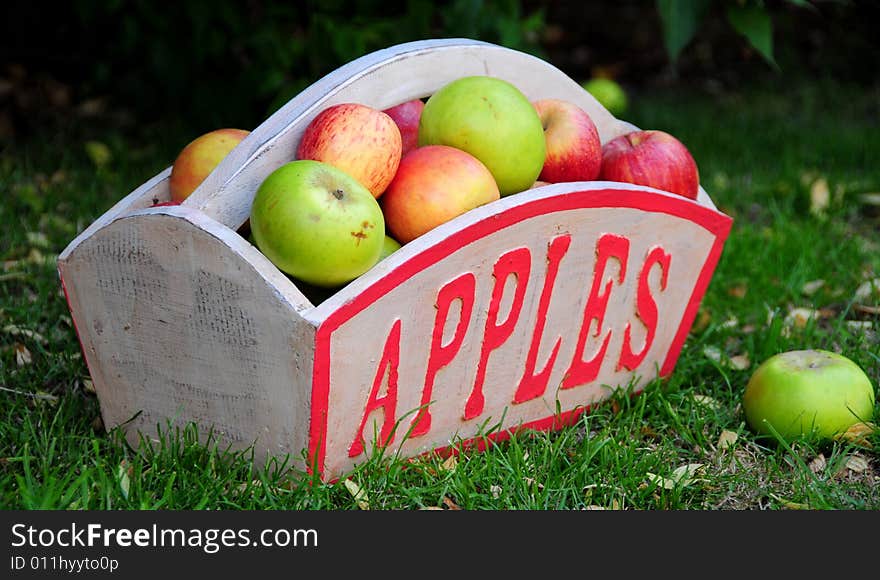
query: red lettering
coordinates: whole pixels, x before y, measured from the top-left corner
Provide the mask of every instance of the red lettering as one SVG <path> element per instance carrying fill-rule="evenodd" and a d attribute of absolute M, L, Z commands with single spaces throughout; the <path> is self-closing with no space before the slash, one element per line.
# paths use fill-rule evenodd
<path fill-rule="evenodd" d="M 626 274 L 629 240 L 625 237 L 613 234 L 604 234 L 598 239 L 596 247 L 596 260 L 590 293 L 585 305 L 582 323 L 572 361 L 563 378 L 561 388 L 566 389 L 588 383 L 597 377 L 611 338 L 611 330 L 608 331 L 599 350 L 589 361 L 584 361 L 583 356 L 588 334 L 593 321 L 596 321 L 595 337 L 600 335 L 614 280 L 611 276 L 604 285 L 604 292 L 600 293 L 600 288 L 605 279 L 605 269 L 609 258 L 614 258 L 621 264 L 617 284 L 622 284 Z"/>
<path fill-rule="evenodd" d="M 424 386 L 419 410 L 412 422 L 410 435 L 414 437 L 427 433 L 431 424 L 431 415 L 428 406 L 431 400 L 434 383 L 438 371 L 450 363 L 460 348 L 469 324 L 475 298 L 475 277 L 473 273 L 467 272 L 444 285 L 438 293 L 436 304 L 437 311 L 434 324 Z M 443 344 L 443 333 L 451 305 L 454 300 L 461 301 L 461 312 L 459 321 L 452 337 L 446 345 Z"/>
<path fill-rule="evenodd" d="M 632 352 L 631 339 L 631 324 L 627 323 L 624 332 L 623 343 L 616 370 L 626 369 L 633 370 L 643 361 L 649 350 L 655 336 L 658 319 L 658 309 L 648 284 L 648 276 L 653 265 L 658 264 L 661 269 L 660 290 L 662 291 L 666 289 L 671 256 L 660 247 L 656 245 L 648 254 L 639 276 L 637 291 L 637 315 L 646 328 L 645 344 L 639 353 L 635 354 Z"/>
<path fill-rule="evenodd" d="M 531 268 L 531 254 L 528 248 L 522 247 L 510 251 L 500 257 L 496 262 L 493 269 L 494 284 L 488 312 L 474 386 L 465 406 L 464 419 L 469 420 L 482 414 L 484 403 L 483 386 L 489 357 L 491 352 L 503 344 L 512 334 L 522 308 Z M 511 307 L 505 321 L 498 323 L 498 315 L 507 280 L 512 274 L 515 279 L 515 289 Z"/>
<path fill-rule="evenodd" d="M 526 367 L 513 399 L 513 403 L 521 403 L 541 396 L 546 390 L 551 372 L 561 344 L 561 336 L 557 338 L 547 362 L 542 370 L 536 374 L 537 355 L 543 334 L 548 309 L 560 263 L 571 245 L 571 234 L 565 234 L 556 237 L 548 245 L 547 258 L 548 266 L 539 302 L 535 327 L 534 327 L 530 346 L 526 359 Z"/>
<path fill-rule="evenodd" d="M 379 435 L 380 445 L 384 446 L 390 444 L 393 440 L 398 388 L 398 371 L 400 355 L 401 320 L 397 319 L 393 325 L 386 340 L 382 355 L 358 432 L 349 449 L 349 457 L 355 457 L 363 454 L 365 445 L 363 433 L 369 416 L 377 409 L 381 408 L 383 412 L 383 423 Z M 386 376 L 388 376 L 386 394 L 380 397 L 379 392 Z"/>

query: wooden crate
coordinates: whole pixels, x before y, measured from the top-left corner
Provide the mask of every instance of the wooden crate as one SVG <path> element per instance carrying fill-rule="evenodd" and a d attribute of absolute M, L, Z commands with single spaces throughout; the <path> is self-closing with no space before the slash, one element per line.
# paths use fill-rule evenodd
<path fill-rule="evenodd" d="M 566 74 L 537 57 L 495 45 L 462 38 L 407 43 L 366 55 L 336 70 L 299 94 L 249 134 L 181 206 L 154 206 L 168 199 L 169 167 L 136 189 L 77 236 L 58 258 L 58 268 L 107 428 L 122 426 L 131 442 L 192 422 L 234 448 L 254 447 L 258 461 L 289 454 L 296 466 L 317 472 L 324 480 L 337 479 L 380 447 L 385 452 L 411 456 L 464 443 L 484 444 L 521 428 L 550 429 L 569 423 L 620 386 L 639 392 L 647 382 L 672 371 L 730 230 L 731 218 L 718 211 L 703 188 L 695 201 L 650 188 L 601 181 L 554 184 L 515 194 L 468 212 L 416 239 L 325 300 L 316 304 L 240 234 L 258 185 L 273 170 L 291 160 L 304 127 L 324 108 L 340 102 L 358 102 L 382 109 L 415 98 L 426 97 L 450 80 L 467 75 L 491 75 L 511 81 L 531 99 L 554 97 L 579 103 L 594 119 L 603 143 L 636 127 L 615 118 Z"/>

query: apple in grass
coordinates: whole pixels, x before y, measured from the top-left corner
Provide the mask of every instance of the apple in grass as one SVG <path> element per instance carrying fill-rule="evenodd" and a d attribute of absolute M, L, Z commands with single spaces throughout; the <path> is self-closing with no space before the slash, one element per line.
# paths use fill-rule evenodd
<path fill-rule="evenodd" d="M 690 199 L 697 199 L 699 190 L 699 172 L 695 161 L 690 152 L 682 142 L 667 132 L 656 130 L 638 130 L 614 138 L 603 146 L 599 179 L 604 180 L 623 182 L 652 187 L 677 194 Z"/>
<path fill-rule="evenodd" d="M 169 188 L 171 201 L 179 203 L 187 198 L 231 151 L 236 146 L 248 135 L 249 131 L 232 128 L 222 128 L 201 135 L 186 145 L 174 160 L 169 181 Z"/>
<path fill-rule="evenodd" d="M 400 130 L 402 142 L 402 157 L 412 149 L 418 146 L 418 127 L 422 111 L 424 108 L 424 102 L 420 99 L 413 99 L 383 110 L 387 114 L 394 120 Z"/>
<path fill-rule="evenodd" d="M 743 396 L 743 408 L 748 424 L 757 434 L 770 436 L 775 432 L 786 441 L 804 437 L 816 437 L 821 440 L 828 440 L 861 422 L 868 422 L 873 418 L 875 401 L 874 387 L 865 372 L 851 359 L 835 353 L 818 349 L 808 349 L 783 352 L 770 357 L 757 368 L 748 381 Z"/>
<path fill-rule="evenodd" d="M 483 163 L 467 152 L 450 146 L 440 145 L 426 145 L 414 149 L 402 159 L 396 175 L 381 199 L 386 225 L 390 235 L 403 245 L 436 227 L 472 209 L 500 198 L 499 189 L 491 173 Z"/>
<path fill-rule="evenodd" d="M 495 77 L 477 75 L 459 78 L 441 87 L 429 97 L 421 114 L 419 129 L 419 145 L 446 145 L 466 151 L 484 164 L 495 179 L 502 197 L 529 189 L 537 179 L 545 161 L 546 147 L 543 127 L 537 112 L 525 95 L 511 83 Z"/>
<path fill-rule="evenodd" d="M 285 273 L 314 286 L 328 288 L 340 286 L 363 274 L 379 260 L 385 238 L 385 222 L 379 203 L 367 188 L 346 172 L 327 163 L 311 160 L 295 160 L 282 165 L 267 176 L 257 189 L 250 214 L 250 227 L 257 246 L 266 257 Z"/>
<path fill-rule="evenodd" d="M 401 157 L 402 145 L 401 133 L 395 121 L 383 111 L 358 103 L 342 103 L 325 108 L 308 124 L 298 144 L 295 155 L 298 160 L 315 160 L 330 164 L 346 172 L 366 187 L 376 199 L 381 195 L 394 176 Z"/>
<path fill-rule="evenodd" d="M 542 181 L 552 183 L 594 180 L 598 177 L 602 162 L 602 146 L 597 128 L 588 113 L 574 103 L 560 99 L 549 98 L 537 100 L 533 104 L 543 125 L 546 142 L 546 158 L 538 179 Z"/>

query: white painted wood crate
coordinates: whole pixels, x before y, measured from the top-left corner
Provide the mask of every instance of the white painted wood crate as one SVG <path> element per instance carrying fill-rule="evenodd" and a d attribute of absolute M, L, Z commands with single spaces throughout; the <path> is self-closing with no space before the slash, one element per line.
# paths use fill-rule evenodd
<path fill-rule="evenodd" d="M 291 160 L 304 127 L 324 108 L 340 102 L 358 102 L 382 109 L 415 98 L 424 98 L 452 79 L 468 75 L 492 75 L 511 81 L 531 99 L 554 97 L 576 102 L 592 116 L 603 143 L 636 127 L 615 118 L 566 74 L 537 57 L 495 45 L 462 38 L 401 44 L 354 60 L 307 88 L 255 129 L 181 206 L 150 207 L 168 199 L 169 167 L 120 201 L 73 240 L 58 258 L 58 268 L 107 428 L 122 426 L 131 442 L 192 421 L 235 449 L 253 446 L 258 460 L 289 454 L 297 467 L 317 471 L 324 480 L 336 479 L 372 453 L 377 439 L 387 452 L 411 456 L 468 442 L 481 447 L 519 428 L 553 429 L 569 423 L 620 385 L 639 392 L 648 381 L 673 370 L 732 224 L 701 187 L 697 201 L 648 188 L 600 181 L 556 184 L 512 195 L 469 212 L 419 237 L 319 304 L 312 304 L 301 289 L 237 232 L 246 221 L 257 185 L 274 169 Z"/>

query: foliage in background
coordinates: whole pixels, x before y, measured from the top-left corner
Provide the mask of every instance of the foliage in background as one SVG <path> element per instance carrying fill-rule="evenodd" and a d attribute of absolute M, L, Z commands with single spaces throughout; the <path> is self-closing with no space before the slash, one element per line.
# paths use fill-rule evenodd
<path fill-rule="evenodd" d="M 308 85 L 343 64 L 365 54 L 395 44 L 430 37 L 474 37 L 537 53 L 537 32 L 543 23 L 541 11 L 525 14 L 517 0 L 490 1 L 462 0 L 438 3 L 427 0 L 392 2 L 375 0 L 341 1 L 219 3 L 202 0 L 179 1 L 174 18 L 165 16 L 166 6 L 144 0 L 110 2 L 100 6 L 90 0 L 76 1 L 76 17 L 84 29 L 103 31 L 92 39 L 97 45 L 85 49 L 102 57 L 89 79 L 97 90 L 115 90 L 125 101 L 149 111 L 170 105 L 169 113 L 194 118 L 205 128 L 231 124 L 247 128 L 254 125 Z"/>

